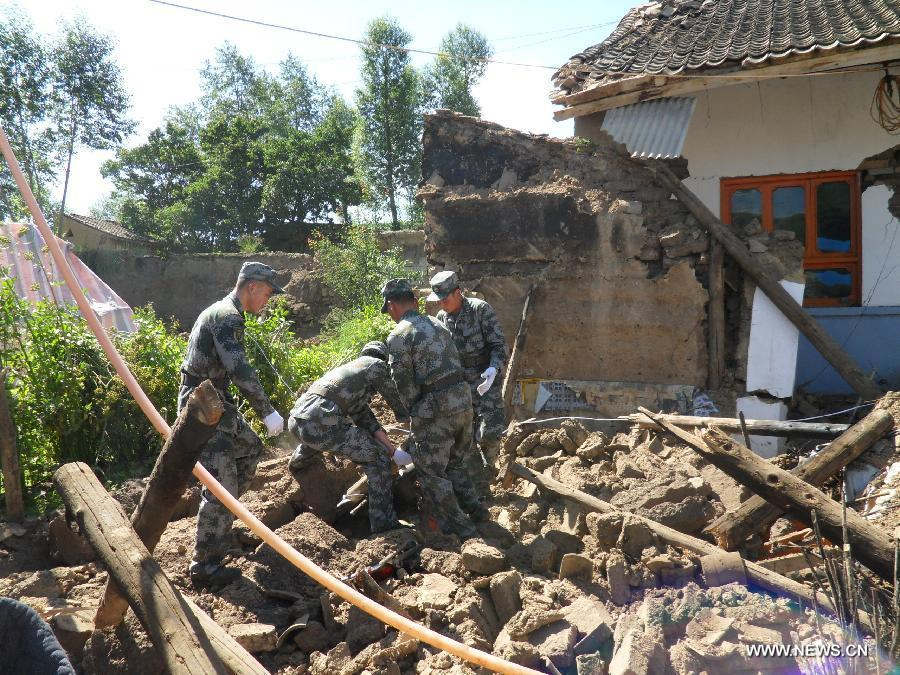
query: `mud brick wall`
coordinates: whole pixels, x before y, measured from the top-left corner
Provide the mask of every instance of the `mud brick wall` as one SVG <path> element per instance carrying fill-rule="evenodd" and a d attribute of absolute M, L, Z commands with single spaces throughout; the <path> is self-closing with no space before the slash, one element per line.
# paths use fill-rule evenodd
<path fill-rule="evenodd" d="M 708 237 L 685 207 L 655 182 L 650 172 L 612 140 L 595 143 L 534 136 L 442 110 L 425 118 L 423 180 L 419 193 L 425 208 L 426 255 L 433 266 L 458 270 L 464 287 L 477 291 L 496 308 L 511 346 L 530 284 L 540 283 L 519 376 L 564 380 L 586 380 L 705 385 L 708 364 L 706 326 Z"/>

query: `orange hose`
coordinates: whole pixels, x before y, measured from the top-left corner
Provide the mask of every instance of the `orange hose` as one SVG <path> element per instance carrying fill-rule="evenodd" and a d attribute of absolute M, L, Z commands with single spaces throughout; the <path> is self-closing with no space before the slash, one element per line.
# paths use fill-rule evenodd
<path fill-rule="evenodd" d="M 258 536 L 286 559 L 326 588 L 383 622 L 413 637 L 467 661 L 490 669 L 496 672 L 513 675 L 541 675 L 539 672 L 507 661 L 449 638 L 423 626 L 377 603 L 345 584 L 301 554 L 265 525 L 231 494 L 198 462 L 193 469 L 193 475 Z M 77 304 L 101 346 L 137 403 L 159 433 L 167 438 L 172 430 L 141 388 L 103 328 L 78 284 L 25 179 L 4 130 L 0 126 L 0 149 L 12 173 L 16 183 L 47 246 Z"/>

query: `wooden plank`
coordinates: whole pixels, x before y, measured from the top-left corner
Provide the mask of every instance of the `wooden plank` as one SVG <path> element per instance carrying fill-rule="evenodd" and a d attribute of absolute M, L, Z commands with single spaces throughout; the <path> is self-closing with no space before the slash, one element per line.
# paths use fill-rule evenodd
<path fill-rule="evenodd" d="M 806 482 L 817 486 L 822 484 L 831 476 L 858 457 L 894 427 L 894 414 L 900 414 L 900 396 L 893 392 L 881 399 L 874 409 L 858 423 L 851 427 L 819 453 L 792 471 L 795 476 Z M 782 513 L 781 509 L 760 496 L 754 495 L 734 511 L 724 514 L 706 528 L 720 546 L 729 550 L 739 547 L 750 535 L 767 527 Z"/>
<path fill-rule="evenodd" d="M 816 511 L 824 535 L 830 540 L 836 542 L 842 541 L 842 509 L 840 505 L 815 487 L 760 457 L 718 429 L 705 430 L 701 438 L 657 418 L 659 423 L 712 464 L 765 499 L 775 504 L 794 518 L 808 525 L 812 524 L 811 511 Z M 854 511 L 847 513 L 847 536 L 855 557 L 883 579 L 892 579 L 894 546 L 889 536 Z M 651 417 L 652 412 L 641 410 Z"/>
<path fill-rule="evenodd" d="M 187 486 L 194 466 L 198 460 L 203 446 L 212 438 L 224 410 L 223 402 L 210 381 L 206 380 L 191 393 L 158 457 L 144 493 L 131 518 L 131 523 L 138 537 L 151 553 L 154 549 L 171 518 L 173 511 Z M 117 624 L 124 618 L 129 603 L 114 583 L 107 582 L 105 592 L 95 617 L 95 627 L 100 628 Z"/>
<path fill-rule="evenodd" d="M 852 388 L 866 400 L 878 398 L 881 392 L 872 380 L 822 326 L 800 306 L 763 264 L 751 255 L 746 245 L 730 228 L 722 223 L 672 172 L 664 163 L 657 161 L 644 162 L 655 174 L 663 186 L 671 191 L 724 247 L 727 252 L 758 285 L 775 305 L 807 338 L 810 342 Z"/>
<path fill-rule="evenodd" d="M 703 75 L 670 75 L 663 84 L 658 84 L 647 73 L 642 89 L 623 92 L 618 81 L 569 95 L 564 101 L 569 107 L 554 112 L 554 119 L 558 121 L 590 114 L 647 100 L 691 94 L 720 87 L 743 83 L 753 83 L 763 80 L 815 72 L 822 72 L 897 59 L 900 55 L 900 44 L 895 38 L 878 46 L 840 51 L 835 50 L 823 55 L 816 53 L 805 58 L 792 55 L 790 61 L 755 67 L 751 66 L 703 73 Z"/>
<path fill-rule="evenodd" d="M 709 358 L 707 383 L 709 390 L 715 390 L 719 388 L 725 375 L 725 336 L 726 332 L 725 319 L 724 260 L 724 249 L 718 241 L 713 241 L 710 247 L 708 287 L 709 296 L 707 317 L 708 323 L 708 344 Z"/>
<path fill-rule="evenodd" d="M 537 286 L 533 283 L 528 292 L 523 307 L 519 327 L 514 342 L 513 347 L 507 367 L 502 387 L 502 398 L 504 407 L 507 411 L 511 408 L 513 394 L 515 387 L 515 380 L 526 340 L 528 323 L 531 312 L 533 294 Z"/>
<path fill-rule="evenodd" d="M 82 532 L 125 594 L 164 662 L 170 673 L 227 673 L 228 670 L 212 648 L 209 639 L 192 614 L 188 612 L 180 592 L 175 588 L 134 532 L 117 502 L 109 495 L 86 464 L 77 462 L 64 465 L 54 473 L 54 483 L 67 506 L 74 514 Z"/>
<path fill-rule="evenodd" d="M 770 420 L 751 420 L 746 420 L 748 432 L 754 435 L 832 439 L 849 429 L 851 425 L 834 423 L 816 423 Z M 708 417 L 668 414 L 662 414 L 661 417 L 672 424 L 683 427 L 705 428 L 716 427 L 735 433 L 741 432 L 740 420 L 736 418 Z M 641 412 L 623 417 L 644 428 L 663 430 L 662 428 L 649 420 Z"/>
<path fill-rule="evenodd" d="M 2 470 L 6 510 L 6 519 L 10 521 L 21 521 L 24 516 L 24 501 L 21 483 L 22 479 L 18 452 L 16 446 L 16 431 L 9 407 L 7 395 L 6 382 L 9 369 L 4 367 L 0 372 L 0 463 Z"/>

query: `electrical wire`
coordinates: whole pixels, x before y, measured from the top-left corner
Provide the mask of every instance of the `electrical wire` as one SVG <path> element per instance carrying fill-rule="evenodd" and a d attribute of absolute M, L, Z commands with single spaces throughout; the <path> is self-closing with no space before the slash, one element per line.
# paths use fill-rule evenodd
<path fill-rule="evenodd" d="M 891 74 L 885 66 L 885 74 L 877 85 L 870 108 L 870 117 L 892 136 L 900 133 L 900 78 Z"/>

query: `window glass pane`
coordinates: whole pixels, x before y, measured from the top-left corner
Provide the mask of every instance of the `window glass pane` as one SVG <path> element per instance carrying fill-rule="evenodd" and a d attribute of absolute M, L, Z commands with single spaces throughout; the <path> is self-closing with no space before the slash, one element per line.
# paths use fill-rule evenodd
<path fill-rule="evenodd" d="M 851 248 L 850 195 L 850 185 L 846 182 L 821 183 L 817 188 L 817 248 L 820 252 L 829 253 L 849 252 Z"/>
<path fill-rule="evenodd" d="M 772 193 L 773 219 L 774 229 L 790 230 L 794 232 L 798 241 L 805 243 L 805 225 L 806 221 L 805 206 L 805 189 L 798 186 L 775 188 Z"/>
<path fill-rule="evenodd" d="M 853 280 L 851 270 L 847 268 L 828 268 L 824 269 L 805 269 L 806 286 L 805 291 L 805 299 L 848 299 L 852 296 L 853 286 Z"/>
<path fill-rule="evenodd" d="M 742 189 L 733 192 L 731 198 L 731 224 L 736 228 L 742 229 L 754 220 L 761 225 L 762 217 L 762 200 L 760 191 L 757 189 Z"/>

